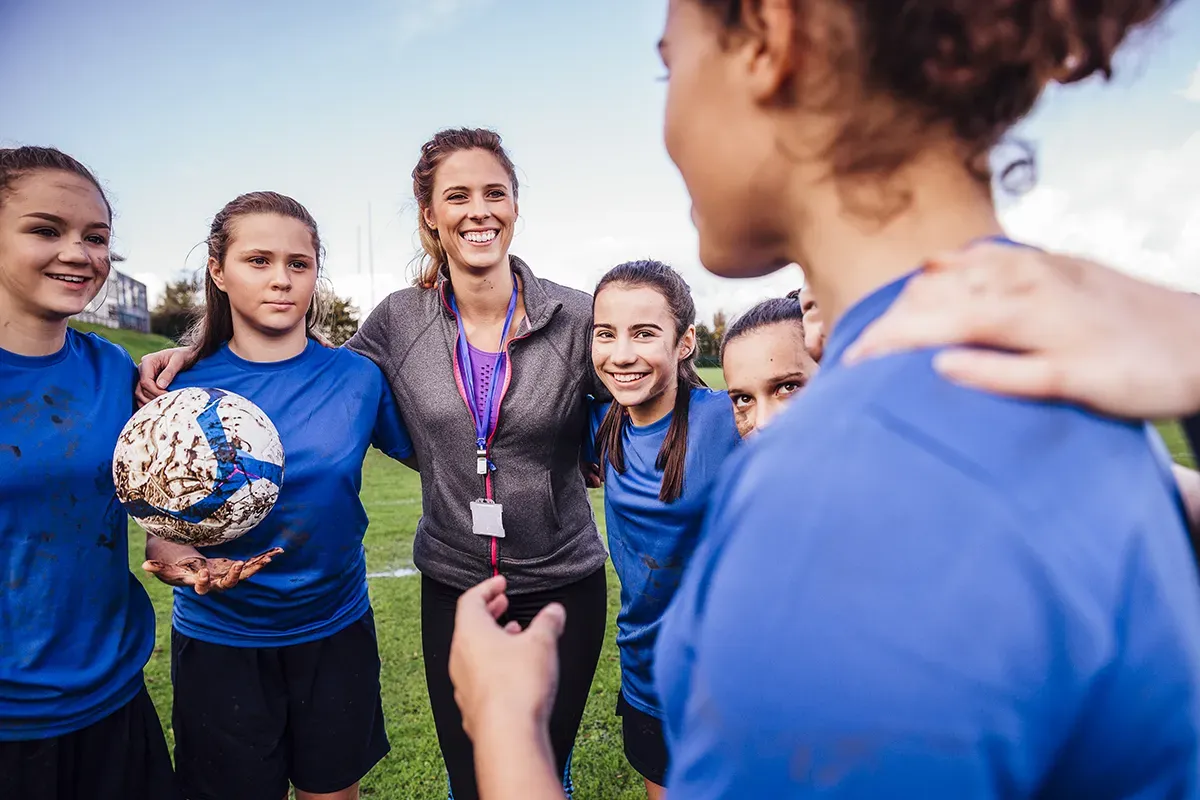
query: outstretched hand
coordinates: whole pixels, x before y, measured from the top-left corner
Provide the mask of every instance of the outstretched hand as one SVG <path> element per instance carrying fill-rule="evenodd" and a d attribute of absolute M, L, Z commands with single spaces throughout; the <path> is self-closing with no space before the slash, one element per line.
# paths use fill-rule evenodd
<path fill-rule="evenodd" d="M 144 562 L 143 569 L 168 584 L 174 586 L 191 586 L 199 596 L 214 591 L 220 592 L 233 588 L 241 581 L 250 578 L 284 551 L 277 547 L 243 561 L 224 558 L 206 558 L 197 555 L 170 562 L 148 560 Z"/>

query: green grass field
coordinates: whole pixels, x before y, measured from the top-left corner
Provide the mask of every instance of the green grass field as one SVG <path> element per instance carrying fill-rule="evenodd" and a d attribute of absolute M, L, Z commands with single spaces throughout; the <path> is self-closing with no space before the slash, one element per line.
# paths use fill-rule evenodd
<path fill-rule="evenodd" d="M 418 578 L 371 578 L 370 587 L 379 635 L 383 672 L 384 704 L 392 752 L 363 782 L 363 797 L 395 799 L 419 798 L 444 799 L 446 785 L 424 683 L 419 624 L 419 582 Z M 577 744 L 574 763 L 578 797 L 629 800 L 645 797 L 640 778 L 629 766 L 622 753 L 619 720 L 613 715 L 620 682 L 614 622 L 618 604 L 618 586 L 610 565 L 608 570 L 610 615 L 607 638 Z M 365 463 L 362 497 L 371 521 L 365 542 L 369 572 L 385 572 L 411 566 L 412 538 L 420 512 L 420 483 L 417 475 L 372 450 Z M 130 522 L 130 565 L 149 591 L 158 615 L 158 644 L 146 670 L 146 679 L 170 741 L 173 737 L 170 722 L 171 692 L 169 673 L 170 589 L 141 572 L 145 539 L 139 527 Z M 128 348 L 135 357 L 171 344 L 165 339 L 79 325 L 84 329 L 97 330 Z M 1176 428 L 1163 428 L 1170 448 L 1178 459 L 1187 461 L 1187 448 Z M 717 389 L 724 386 L 718 369 L 703 370 L 705 380 Z M 598 518 L 603 525 L 602 494 L 597 490 L 592 497 Z"/>

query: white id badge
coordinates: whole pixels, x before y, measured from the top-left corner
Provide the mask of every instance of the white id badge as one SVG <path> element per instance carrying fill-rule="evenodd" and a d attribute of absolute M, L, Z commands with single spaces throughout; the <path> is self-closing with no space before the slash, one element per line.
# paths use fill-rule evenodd
<path fill-rule="evenodd" d="M 505 537 L 502 519 L 502 505 L 486 499 L 472 501 L 470 505 L 472 516 L 474 534 L 501 538 Z"/>

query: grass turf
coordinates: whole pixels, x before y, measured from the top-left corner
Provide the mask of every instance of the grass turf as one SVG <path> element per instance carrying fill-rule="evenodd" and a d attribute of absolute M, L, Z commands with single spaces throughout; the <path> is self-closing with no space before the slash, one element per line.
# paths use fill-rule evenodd
<path fill-rule="evenodd" d="M 362 795 L 368 798 L 427 798 L 441 800 L 447 795 L 444 772 L 428 705 L 421 654 L 419 616 L 419 580 L 413 577 L 369 579 L 378 630 L 383 668 L 383 697 L 392 752 L 363 780 Z M 615 617 L 618 606 L 618 585 L 610 564 L 608 571 L 610 616 L 606 641 L 576 746 L 574 770 L 578 798 L 644 799 L 641 778 L 631 769 L 623 756 L 619 721 L 614 712 L 619 683 L 619 666 L 615 643 Z M 362 497 L 371 521 L 365 542 L 369 572 L 386 572 L 411 565 L 412 537 L 420 512 L 420 483 L 417 474 L 371 450 L 364 466 Z M 129 539 L 131 568 L 147 588 L 158 616 L 158 642 L 144 673 L 169 741 L 173 741 L 169 668 L 170 589 L 143 573 L 144 533 L 131 521 Z M 135 358 L 173 344 L 164 338 L 79 324 L 81 330 L 95 330 L 127 348 Z M 1160 427 L 1173 455 L 1182 462 L 1191 464 L 1186 444 L 1176 425 Z M 715 388 L 725 387 L 719 369 L 701 369 L 704 379 Z M 591 500 L 603 525 L 602 492 L 594 491 Z"/>

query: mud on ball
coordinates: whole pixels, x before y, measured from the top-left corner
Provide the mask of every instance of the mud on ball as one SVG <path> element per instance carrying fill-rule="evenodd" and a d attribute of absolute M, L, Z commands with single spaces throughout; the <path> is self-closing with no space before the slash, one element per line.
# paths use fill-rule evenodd
<path fill-rule="evenodd" d="M 234 540 L 261 522 L 273 508 L 283 482 L 284 454 L 277 430 L 265 413 L 246 398 L 218 389 L 187 388 L 167 393 L 138 410 L 121 431 L 113 457 L 113 475 L 117 496 L 128 512 L 148 533 L 173 542 L 200 547 Z"/>

